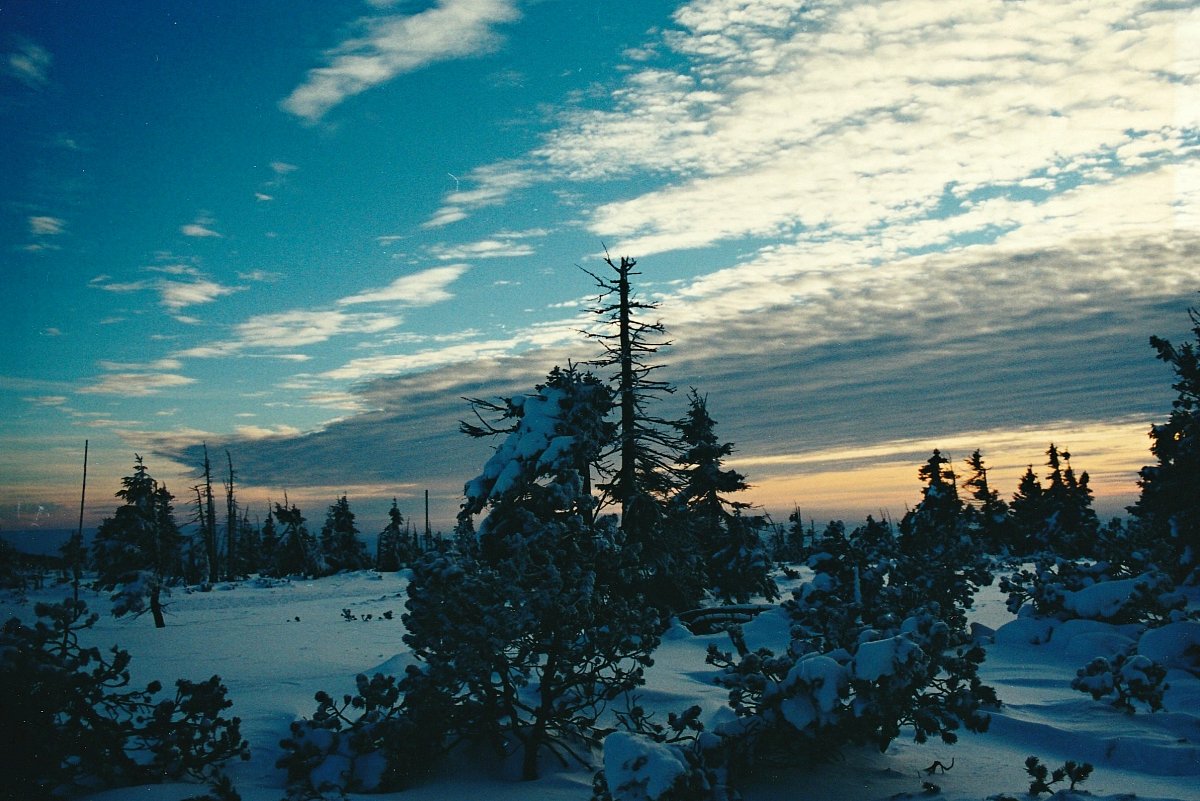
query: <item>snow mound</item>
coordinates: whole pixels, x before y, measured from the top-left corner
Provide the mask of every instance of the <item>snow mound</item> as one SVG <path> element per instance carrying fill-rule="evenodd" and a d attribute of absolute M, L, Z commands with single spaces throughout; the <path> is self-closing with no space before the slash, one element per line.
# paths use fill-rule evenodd
<path fill-rule="evenodd" d="M 688 772 L 688 766 L 679 750 L 637 734 L 625 732 L 613 732 L 603 742 L 605 778 L 613 798 L 619 801 L 654 801 L 670 790 L 677 780 Z"/>

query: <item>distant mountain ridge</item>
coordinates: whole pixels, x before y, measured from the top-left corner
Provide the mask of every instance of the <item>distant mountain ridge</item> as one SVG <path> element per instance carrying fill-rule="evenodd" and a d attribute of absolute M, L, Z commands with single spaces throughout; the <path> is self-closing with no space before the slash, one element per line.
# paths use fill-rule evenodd
<path fill-rule="evenodd" d="M 61 548 L 69 539 L 76 529 L 29 529 L 25 530 L 0 530 L 0 537 L 17 550 L 23 553 L 35 555 L 45 555 L 58 556 Z M 90 544 L 96 529 L 84 529 L 83 533 L 85 544 Z"/>

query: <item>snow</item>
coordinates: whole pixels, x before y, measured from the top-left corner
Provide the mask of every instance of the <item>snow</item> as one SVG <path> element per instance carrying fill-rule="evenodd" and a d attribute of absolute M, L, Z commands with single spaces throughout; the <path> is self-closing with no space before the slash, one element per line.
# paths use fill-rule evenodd
<path fill-rule="evenodd" d="M 1192 621 L 1181 621 L 1148 631 L 1138 641 L 1138 653 L 1148 657 L 1166 667 L 1200 672 L 1200 622 Z"/>
<path fill-rule="evenodd" d="M 986 734 L 962 734 L 958 744 L 916 744 L 904 733 L 884 751 L 848 749 L 837 762 L 806 766 L 776 762 L 757 765 L 739 783 L 746 801 L 880 801 L 921 798 L 923 780 L 937 784 L 943 801 L 980 801 L 1000 793 L 1026 798 L 1025 758 L 1034 754 L 1053 769 L 1069 759 L 1092 762 L 1096 770 L 1082 787 L 1096 801 L 1133 793 L 1141 801 L 1199 801 L 1200 790 L 1200 622 L 1177 622 L 1149 632 L 1085 621 L 1052 624 L 1009 614 L 995 586 L 982 589 L 969 617 L 997 631 L 979 675 L 1003 700 Z M 190 592 L 176 588 L 169 600 L 166 629 L 155 629 L 149 619 L 111 618 L 107 595 L 87 591 L 85 601 L 104 616 L 82 639 L 104 648 L 117 643 L 132 653 L 132 684 L 221 676 L 251 746 L 252 760 L 227 766 L 244 801 L 280 801 L 285 777 L 275 766 L 291 721 L 315 713 L 314 693 L 323 689 L 338 698 L 355 690 L 354 675 L 381 671 L 399 676 L 414 661 L 401 640 L 408 574 L 363 571 L 314 580 L 236 582 L 221 592 Z M 595 754 L 595 768 L 562 767 L 550 757 L 542 764 L 543 778 L 532 784 L 519 781 L 519 755 L 498 764 L 487 749 L 458 751 L 418 785 L 399 793 L 353 798 L 404 801 L 486 798 L 490 801 L 587 801 L 594 771 L 603 767 L 612 785 L 635 780 L 649 800 L 669 785 L 683 768 L 676 751 L 637 736 L 611 734 L 604 754 Z M 704 656 L 709 644 L 731 648 L 727 634 L 695 636 L 676 626 L 665 636 L 636 700 L 657 722 L 696 703 L 708 732 L 736 722 Z M 1137 653 L 1168 667 L 1165 712 L 1127 714 L 1070 687 L 1077 671 L 1095 656 L 1108 656 L 1126 641 L 1136 643 Z M 788 711 L 793 723 L 816 721 L 835 704 L 833 690 L 849 674 L 883 677 L 908 655 L 903 636 L 863 644 L 853 664 L 818 656 L 801 660 L 787 680 L 807 682 L 809 709 Z M 791 637 L 786 614 L 771 609 L 744 626 L 749 647 L 786 651 Z M 193 783 L 97 792 L 86 801 L 179 801 L 204 791 Z M 61 601 L 67 588 L 60 586 L 28 591 L 26 601 L 0 596 L 0 615 L 32 620 L 34 601 Z M 936 760 L 953 769 L 930 777 L 924 771 Z M 377 766 L 360 759 L 353 769 L 365 776 Z M 358 619 L 346 621 L 341 610 L 349 608 Z M 351 767 L 329 763 L 330 771 Z"/>
<path fill-rule="evenodd" d="M 868 681 L 876 681 L 885 676 L 893 675 L 898 667 L 905 665 L 921 654 L 920 648 L 910 640 L 901 635 L 881 640 L 861 644 L 854 657 L 853 668 L 855 677 Z"/>
<path fill-rule="evenodd" d="M 605 777 L 614 797 L 624 801 L 654 801 L 668 791 L 677 779 L 685 774 L 687 769 L 684 759 L 679 750 L 637 734 L 616 731 L 604 740 L 603 755 Z"/>
<path fill-rule="evenodd" d="M 1125 580 L 1101 582 L 1077 591 L 1064 593 L 1064 608 L 1083 618 L 1096 619 L 1096 618 L 1109 619 L 1116 617 L 1135 594 L 1137 586 L 1141 579 L 1131 578 Z"/>
<path fill-rule="evenodd" d="M 822 654 L 813 654 L 800 659 L 789 672 L 783 683 L 786 688 L 799 684 L 808 690 L 808 696 L 795 695 L 782 702 L 780 708 L 785 719 L 797 729 L 802 730 L 814 723 L 819 724 L 831 722 L 840 697 L 839 690 L 847 684 L 846 669 L 834 659 Z"/>

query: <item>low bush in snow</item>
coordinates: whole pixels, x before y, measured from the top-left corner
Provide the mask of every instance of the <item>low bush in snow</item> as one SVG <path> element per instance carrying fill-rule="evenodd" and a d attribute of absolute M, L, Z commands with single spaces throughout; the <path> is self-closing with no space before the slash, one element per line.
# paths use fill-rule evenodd
<path fill-rule="evenodd" d="M 1087 665 L 1079 670 L 1071 685 L 1073 689 L 1091 694 L 1094 700 L 1115 695 L 1112 705 L 1130 713 L 1135 712 L 1134 701 L 1144 703 L 1151 712 L 1163 710 L 1163 693 L 1169 688 L 1165 682 L 1166 669 L 1146 656 L 1129 653 L 1120 655 L 1111 661 L 1104 657 L 1096 657 Z"/>
<path fill-rule="evenodd" d="M 356 679 L 357 693 L 344 695 L 340 704 L 324 690 L 316 694 L 318 709 L 312 718 L 293 722 L 290 727 L 291 736 L 280 743 L 286 753 L 276 764 L 287 773 L 288 799 L 323 799 L 327 793 L 341 798 L 345 792 L 386 792 L 403 788 L 430 766 L 442 750 L 442 734 L 437 719 L 421 718 L 419 709 L 432 709 L 433 704 L 416 705 L 416 710 L 405 705 L 401 690 L 407 688 L 419 696 L 420 673 L 411 672 L 406 681 L 398 682 L 394 677 L 377 674 L 369 678 L 361 674 Z"/>
<path fill-rule="evenodd" d="M 791 644 L 780 654 L 764 647 L 751 652 L 738 637 L 733 638 L 737 654 L 710 647 L 709 662 L 721 669 L 715 681 L 728 689 L 736 721 L 723 724 L 715 732 L 730 740 L 729 752 L 736 763 L 767 750 L 789 750 L 813 755 L 828 754 L 850 744 L 873 744 L 883 749 L 908 726 L 919 743 L 935 735 L 950 744 L 957 739 L 957 730 L 986 731 L 990 718 L 984 708 L 999 703 L 994 692 L 977 678 L 984 651 L 970 642 L 964 611 L 970 594 L 985 573 L 957 537 L 950 543 L 925 530 L 926 547 L 901 550 L 887 526 L 871 522 L 848 537 L 831 531 L 808 562 L 815 573 L 783 606 L 791 621 Z M 922 592 L 914 591 L 913 578 L 923 565 Z"/>
<path fill-rule="evenodd" d="M 1131 623 L 1156 626 L 1185 619 L 1186 596 L 1176 590 L 1174 582 L 1167 573 L 1153 568 L 1132 576 L 1109 562 L 1089 563 L 1048 557 L 1036 565 L 1033 570 L 1024 569 L 1001 579 L 1000 589 L 1008 594 L 1008 609 L 1015 614 L 1028 605 L 1037 616 L 1066 620 L 1080 618 L 1116 624 Z"/>
<path fill-rule="evenodd" d="M 704 726 L 699 719 L 701 707 L 693 706 L 681 714 L 670 713 L 666 724 L 655 723 L 640 707 L 635 706 L 626 713 L 618 715 L 624 730 L 611 733 L 603 742 L 603 768 L 595 774 L 592 801 L 730 801 L 740 796 L 729 788 L 723 739 L 704 732 Z"/>
<path fill-rule="evenodd" d="M 4 776 L 0 797 L 27 800 L 62 797 L 106 787 L 122 786 L 189 777 L 202 780 L 215 778 L 218 765 L 231 757 L 249 758 L 248 745 L 240 736 L 240 719 L 223 717 L 223 711 L 232 705 L 218 675 L 199 683 L 179 679 L 174 697 L 157 699 L 163 685 L 154 680 L 144 690 L 128 689 L 130 654 L 114 646 L 107 656 L 97 648 L 79 645 L 78 631 L 91 627 L 97 619 L 82 601 L 68 601 L 58 604 L 37 604 L 38 622 L 31 627 L 11 618 L 0 632 L 0 686 L 12 688 L 5 702 L 5 718 L 17 735 L 0 754 L 0 775 Z"/>

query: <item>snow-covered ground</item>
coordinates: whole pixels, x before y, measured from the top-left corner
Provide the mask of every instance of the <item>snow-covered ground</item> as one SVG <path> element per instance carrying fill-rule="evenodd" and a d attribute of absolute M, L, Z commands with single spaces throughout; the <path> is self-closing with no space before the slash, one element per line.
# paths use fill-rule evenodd
<path fill-rule="evenodd" d="M 1095 656 L 1115 653 L 1133 631 L 1078 620 L 1053 630 L 1022 620 L 1013 624 L 999 591 L 992 587 L 981 591 L 971 619 L 999 631 L 980 673 L 985 682 L 995 687 L 1003 703 L 986 734 L 964 734 L 953 747 L 936 741 L 920 746 L 903 737 L 882 754 L 868 749 L 846 751 L 840 761 L 814 766 L 764 765 L 741 786 L 747 801 L 872 801 L 922 795 L 922 781 L 935 783 L 942 799 L 979 801 L 1000 792 L 1021 797 L 1029 786 L 1023 763 L 1032 754 L 1053 768 L 1070 759 L 1094 763 L 1095 771 L 1081 788 L 1101 797 L 1200 801 L 1200 676 L 1176 666 L 1169 674 L 1164 712 L 1127 714 L 1070 688 L 1076 671 Z M 148 619 L 115 619 L 107 615 L 84 637 L 88 644 L 120 646 L 131 652 L 134 685 L 158 679 L 169 685 L 177 678 L 200 680 L 219 673 L 227 687 L 253 755 L 250 761 L 227 767 L 245 801 L 278 801 L 284 794 L 282 772 L 275 768 L 290 721 L 315 712 L 314 692 L 325 689 L 336 697 L 353 690 L 356 673 L 402 672 L 409 658 L 401 639 L 407 577 L 366 571 L 315 580 L 259 580 L 219 585 L 210 592 L 174 592 L 169 601 L 168 627 L 157 631 Z M 368 798 L 453 799 L 584 801 L 590 796 L 591 771 L 547 765 L 544 778 L 532 784 L 515 780 L 516 766 L 498 765 L 463 751 L 442 765 L 426 783 L 405 792 Z M 704 663 L 708 643 L 729 644 L 726 634 L 696 636 L 679 626 L 667 632 L 638 701 L 664 721 L 667 714 L 700 703 L 708 717 L 724 715 L 725 692 L 712 684 L 713 669 Z M 203 792 L 196 784 L 115 789 L 89 797 L 95 801 L 174 801 Z M 782 614 L 766 613 L 745 627 L 749 645 L 780 648 L 788 628 Z M 6 595 L 0 601 L 0 615 L 31 619 L 34 600 L 58 601 L 66 594 L 63 586 L 29 592 L 23 604 Z M 110 606 L 102 596 L 85 595 L 91 609 L 105 613 Z M 922 770 L 937 761 L 954 767 L 930 777 Z"/>

